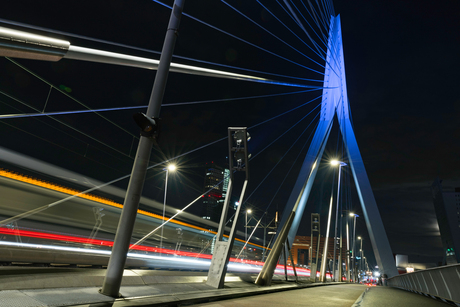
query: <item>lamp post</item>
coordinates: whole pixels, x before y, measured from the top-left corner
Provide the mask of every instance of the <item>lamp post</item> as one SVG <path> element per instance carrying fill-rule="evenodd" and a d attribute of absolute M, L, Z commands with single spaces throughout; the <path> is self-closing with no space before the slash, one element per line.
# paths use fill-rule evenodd
<path fill-rule="evenodd" d="M 353 241 L 352 246 L 352 263 L 351 270 L 353 273 L 353 281 L 356 282 L 356 274 L 354 273 L 355 271 L 355 251 L 356 233 L 356 218 L 360 216 L 359 215 L 352 213 L 348 214 L 353 217 L 354 217 L 353 236 L 352 234 Z"/>
<path fill-rule="evenodd" d="M 163 209 L 162 219 L 161 223 L 164 223 L 165 217 L 165 210 L 167 194 L 167 189 L 169 174 L 170 171 L 174 171 L 176 170 L 176 166 L 174 164 L 171 164 L 166 167 L 167 168 L 162 169 L 166 171 L 165 188 L 164 198 Z M 160 249 L 164 248 L 163 247 L 163 232 L 164 226 L 162 226 L 161 229 L 160 245 Z"/>
<path fill-rule="evenodd" d="M 347 245 L 347 250 L 346 269 L 346 274 L 347 282 L 350 282 L 350 243 L 349 223 L 349 219 L 347 216 L 346 223 L 346 227 Z"/>
<path fill-rule="evenodd" d="M 333 277 L 336 282 L 337 280 L 337 276 L 335 275 L 340 275 L 338 276 L 341 282 L 342 278 L 341 261 L 341 246 L 342 234 L 340 237 L 340 247 L 338 260 L 339 260 L 338 264 L 339 270 L 338 274 L 336 274 L 336 269 L 335 265 L 336 261 L 336 252 L 337 246 L 336 242 L 337 238 L 338 218 L 339 209 L 340 191 L 341 173 L 341 169 L 342 167 L 348 165 L 345 163 L 337 160 L 333 160 L 330 162 L 332 166 L 339 166 L 338 180 L 337 195 L 336 214 L 335 229 L 334 240 L 333 267 Z"/>
<path fill-rule="evenodd" d="M 248 221 L 248 214 L 251 214 L 252 212 L 251 208 L 246 210 L 245 219 L 245 244 L 247 245 L 247 231 L 248 225 L 247 227 Z M 247 259 L 247 246 L 245 248 L 245 259 Z"/>
<path fill-rule="evenodd" d="M 362 251 L 363 238 L 360 236 L 359 235 L 357 239 L 360 240 L 360 255 L 359 270 L 363 271 L 363 249 Z"/>

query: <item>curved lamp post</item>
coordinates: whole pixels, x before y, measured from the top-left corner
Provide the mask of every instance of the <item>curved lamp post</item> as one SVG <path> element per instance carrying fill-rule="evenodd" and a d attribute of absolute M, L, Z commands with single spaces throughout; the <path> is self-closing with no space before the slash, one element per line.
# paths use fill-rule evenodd
<path fill-rule="evenodd" d="M 353 236 L 352 234 L 353 242 L 351 248 L 352 246 L 352 261 L 351 272 L 353 272 L 353 282 L 356 282 L 356 274 L 354 273 L 355 271 L 355 251 L 356 233 L 356 218 L 360 216 L 354 213 L 349 213 L 350 217 L 354 217 Z"/>
<path fill-rule="evenodd" d="M 339 260 L 337 266 L 338 264 L 339 270 L 338 275 L 337 277 L 335 264 L 336 262 L 336 252 L 337 246 L 336 242 L 337 238 L 338 218 L 339 209 L 340 193 L 341 173 L 341 169 L 342 167 L 347 165 L 347 164 L 341 161 L 335 160 L 333 160 L 329 163 L 333 166 L 338 166 L 339 168 L 338 178 L 337 195 L 336 213 L 335 230 L 334 238 L 333 269 L 333 276 L 335 281 L 342 281 L 342 277 L 341 250 L 342 229 L 341 228 L 340 235 L 340 248 L 338 260 Z"/>
<path fill-rule="evenodd" d="M 247 245 L 247 236 L 248 220 L 248 214 L 251 214 L 252 212 L 251 208 L 246 210 L 245 219 L 245 242 L 246 242 L 245 244 Z M 245 258 L 247 261 L 247 246 L 245 249 Z"/>
<path fill-rule="evenodd" d="M 176 170 L 176 166 L 174 164 L 171 164 L 166 167 L 167 168 L 162 169 L 166 171 L 165 189 L 164 198 L 163 208 L 162 219 L 161 223 L 164 223 L 165 217 L 165 210 L 167 194 L 167 189 L 169 173 L 170 171 L 172 172 Z M 163 247 L 163 232 L 164 226 L 162 226 L 161 229 L 160 245 L 160 249 L 164 248 Z"/>

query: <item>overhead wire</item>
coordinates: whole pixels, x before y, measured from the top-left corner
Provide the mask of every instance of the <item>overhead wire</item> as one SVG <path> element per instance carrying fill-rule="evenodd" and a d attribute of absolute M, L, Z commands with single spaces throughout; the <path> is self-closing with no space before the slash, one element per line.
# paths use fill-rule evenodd
<path fill-rule="evenodd" d="M 8 57 L 4 57 L 8 60 L 27 72 L 43 82 L 54 88 L 54 89 L 58 91 L 72 100 L 76 102 L 82 106 L 88 109 L 91 109 L 86 105 L 84 104 L 80 101 L 67 93 L 54 85 L 41 77 L 37 74 L 33 72 L 29 69 Z M 132 136 L 134 136 L 135 135 L 131 133 L 122 127 L 100 114 L 99 115 L 96 111 L 96 114 L 111 124 L 128 134 Z"/>
<path fill-rule="evenodd" d="M 223 0 L 220 1 L 222 2 L 239 14 L 256 25 L 260 28 L 286 45 L 297 52 L 313 62 L 318 65 L 324 68 L 325 66 L 312 59 L 291 45 L 274 34 L 256 22 L 252 19 L 247 16 L 240 11 Z"/>
<path fill-rule="evenodd" d="M 86 154 L 84 155 L 80 152 L 71 149 L 67 146 L 64 146 L 60 144 L 53 142 L 48 138 L 44 138 L 38 135 L 33 133 L 30 129 L 23 129 L 17 126 L 5 122 L 0 121 L 0 123 L 4 124 L 22 132 L 30 135 L 41 140 L 51 144 L 67 151 L 71 152 L 80 156 L 84 156 L 85 158 L 95 162 L 113 170 L 120 171 L 118 169 L 87 156 Z M 84 143 L 89 144 L 61 130 L 59 131 L 64 134 L 84 144 Z M 94 148 L 105 153 L 103 154 L 109 155 L 115 158 L 120 159 L 98 148 Z M 43 121 L 38 121 L 41 123 L 51 127 L 51 128 L 56 129 L 55 127 Z M 0 102 L 12 108 L 16 108 L 5 102 L 0 99 Z"/>
<path fill-rule="evenodd" d="M 328 30 L 328 25 L 330 21 L 329 20 L 325 20 L 323 15 L 321 13 L 321 8 L 317 0 L 315 1 L 318 7 L 318 11 L 315 9 L 314 4 L 311 4 L 310 0 L 308 0 L 309 4 L 313 14 L 318 17 L 319 22 L 318 26 L 323 28 L 326 30 Z"/>
<path fill-rule="evenodd" d="M 324 2 L 324 6 L 325 12 L 326 14 L 327 12 L 328 16 L 334 16 L 334 15 L 329 4 L 329 0 L 325 0 Z"/>
<path fill-rule="evenodd" d="M 271 169 L 265 176 L 258 185 L 252 192 L 249 196 L 245 198 L 245 201 L 240 205 L 243 205 L 248 202 L 249 198 L 253 195 L 269 176 L 283 159 L 287 155 L 297 142 L 310 127 L 312 123 L 313 123 L 320 113 L 318 112 L 316 116 L 312 119 L 308 125 L 287 150 L 283 156 L 279 160 Z M 282 137 L 301 122 L 303 122 L 305 118 L 309 116 L 312 112 L 318 108 L 322 104 L 319 104 L 288 129 L 268 145 L 261 150 L 256 154 L 250 158 L 250 162 L 252 160 L 266 149 L 269 147 Z M 246 241 L 240 252 L 237 257 L 237 260 L 241 254 L 241 251 L 245 248 L 247 244 L 250 240 L 263 217 L 267 212 L 265 212 L 259 220 L 257 224 L 254 228 L 248 239 Z M 231 217 L 227 223 L 232 219 Z M 323 95 L 320 96 L 319 98 Z M 268 211 L 268 206 L 267 209 Z"/>
<path fill-rule="evenodd" d="M 128 157 L 131 158 L 129 155 L 117 149 L 110 145 L 105 143 L 94 137 L 66 123 L 51 116 L 47 116 L 54 121 L 58 122 L 58 123 L 75 131 L 94 141 L 107 147 L 118 153 Z M 37 112 L 39 112 L 39 110 L 29 104 L 22 101 L 17 98 L 10 95 L 0 90 L 0 94 L 2 94 L 7 97 L 23 105 L 28 107 L 33 110 Z M 87 143 L 81 140 L 79 140 L 83 143 Z M 73 137 L 76 139 L 78 138 Z M 62 130 L 59 131 L 62 132 Z M 58 128 L 53 128 L 56 129 Z"/>
<path fill-rule="evenodd" d="M 292 144 L 287 150 L 285 153 L 271 169 L 260 182 L 257 186 L 246 199 L 245 201 L 246 203 L 249 199 L 258 189 L 265 181 L 278 165 L 282 162 L 284 158 L 290 151 L 300 138 L 307 130 L 318 116 L 321 113 L 318 113 L 311 121 L 308 125 L 299 136 Z M 282 134 L 263 149 L 258 153 L 252 157 L 251 157 L 250 161 L 251 160 L 270 146 L 275 142 L 282 137 L 289 131 L 301 122 L 308 116 L 317 108 L 322 104 L 318 104 L 318 106 L 317 106 L 306 115 L 303 117 L 291 127 Z"/>
<path fill-rule="evenodd" d="M 113 180 L 91 188 L 73 195 L 71 195 L 60 200 L 52 203 L 32 210 L 24 213 L 19 214 L 13 217 L 0 221 L 0 224 L 9 223 L 13 221 L 27 217 L 31 215 L 45 210 L 84 194 L 86 194 L 98 189 L 102 188 L 120 181 L 130 177 L 132 174 L 128 174 Z M 207 144 L 201 146 L 182 154 L 178 155 L 174 157 L 152 165 L 147 167 L 147 171 L 148 170 L 178 159 L 188 154 L 192 153 L 210 146 L 220 142 L 229 138 L 226 136 L 221 138 Z M 312 101 L 309 101 L 297 107 L 257 124 L 247 129 L 263 124 L 280 117 L 281 116 L 289 113 L 297 109 L 302 106 L 308 105 Z"/>
<path fill-rule="evenodd" d="M 319 14 L 325 25 L 325 28 L 327 28 L 327 26 L 330 22 L 328 21 L 330 21 L 330 17 L 327 17 L 324 13 L 323 15 L 324 7 L 323 5 L 323 10 L 321 10 L 321 6 L 319 5 L 318 0 L 315 0 L 318 6 L 318 10 L 320 14 Z M 322 0 L 321 1 L 322 3 Z"/>
<path fill-rule="evenodd" d="M 284 0 L 285 5 L 286 5 L 290 12 L 290 15 L 288 12 L 288 14 L 298 25 L 304 32 L 310 40 L 315 47 L 318 52 L 322 54 L 322 53 L 326 54 L 326 53 L 313 39 L 310 35 L 306 28 L 304 26 L 302 22 L 294 11 L 289 3 L 289 0 Z M 285 8 L 277 1 L 277 2 L 286 12 Z M 324 59 L 324 54 L 322 58 Z"/>
<path fill-rule="evenodd" d="M 291 1 L 292 4 L 300 15 L 310 28 L 311 28 L 318 38 L 323 44 L 327 49 L 327 42 L 324 37 L 324 34 L 322 38 L 308 21 L 297 6 L 297 5 L 294 4 L 292 0 Z M 314 23 L 317 23 L 315 19 L 312 19 L 316 22 Z M 320 26 L 319 29 L 321 30 Z M 307 12 L 309 13 L 308 10 Z M 303 5 L 303 2 L 302 3 Z M 310 15 L 311 17 L 311 14 Z M 322 32 L 321 33 L 322 35 Z"/>
<path fill-rule="evenodd" d="M 106 108 L 84 110 L 64 111 L 51 112 L 43 113 L 30 113 L 10 114 L 6 114 L 0 115 L 0 120 L 4 119 L 17 118 L 29 117 L 50 116 L 85 113 L 98 112 L 113 111 L 135 109 L 147 108 L 147 105 L 143 105 L 141 106 L 130 106 L 126 107 Z M 271 94 L 254 96 L 242 97 L 231 98 L 215 99 L 199 101 L 185 102 L 174 103 L 162 104 L 162 107 L 167 107 L 183 105 L 190 105 L 207 103 L 216 102 L 221 102 L 242 100 L 264 98 L 280 96 L 303 93 L 319 90 L 323 88 L 319 88 L 317 89 L 311 89 L 299 91 L 284 93 Z"/>
<path fill-rule="evenodd" d="M 298 20 L 297 14 L 294 13 L 296 12 L 291 12 L 295 15 L 293 16 L 291 16 L 286 10 L 279 2 L 280 1 L 276 0 L 277 2 L 286 12 L 304 31 L 310 39 L 312 41 L 313 41 L 312 39 L 302 24 L 300 20 Z M 330 64 L 327 59 L 327 54 L 328 53 L 323 50 L 322 51 L 326 53 L 326 57 L 326 58 L 322 58 L 326 61 L 326 63 L 332 71 L 334 73 L 338 76 L 340 76 Z M 326 48 L 329 49 L 329 44 L 328 45 L 327 43 Z M 293 9 L 289 6 L 289 7 L 291 10 Z M 285 2 L 288 0 L 284 0 Z M 301 16 L 305 19 L 303 16 L 303 15 Z M 300 11 L 299 12 L 300 14 Z"/>
<path fill-rule="evenodd" d="M 35 134 L 30 131 L 5 122 L 0 122 L 3 124 L 20 131 L 24 133 L 28 134 L 41 140 L 51 144 L 62 149 L 73 153 L 78 155 L 83 156 L 83 154 L 70 149 L 66 146 L 61 145 L 57 143 L 53 142 L 46 138 L 40 137 L 41 136 Z M 97 160 L 91 158 L 85 157 L 97 163 L 114 170 L 119 171 L 119 170 L 103 163 Z M 2 101 L 0 101 L 1 103 L 5 103 Z"/>
<path fill-rule="evenodd" d="M 301 2 L 307 12 L 314 21 L 318 28 L 325 42 L 325 43 L 327 47 L 327 41 L 328 39 L 326 35 L 324 34 L 323 29 L 323 28 L 320 23 L 317 16 L 316 17 L 316 13 L 315 13 L 311 3 L 310 0 L 308 0 L 308 3 L 310 7 L 310 10 L 306 7 L 305 2 L 301 0 Z M 309 11 L 311 10 L 311 12 Z"/>
<path fill-rule="evenodd" d="M 323 75 L 325 74 L 321 72 L 301 64 L 280 55 L 274 52 L 268 50 L 248 41 L 241 38 L 235 35 L 223 30 L 203 21 L 189 14 L 183 12 L 182 15 L 186 16 L 200 23 L 220 32 L 238 40 L 267 53 L 293 64 L 319 74 Z M 173 8 L 157 0 L 150 0 L 169 8 L 171 9 Z"/>
<path fill-rule="evenodd" d="M 313 28 L 308 22 L 306 18 L 304 16 L 300 11 L 297 6 L 293 3 L 294 6 L 302 17 L 312 29 L 315 33 L 325 45 L 327 50 L 328 48 L 329 50 L 329 45 L 327 41 L 327 43 L 322 40 Z M 330 67 L 336 75 L 339 75 L 335 70 L 330 64 L 327 59 L 327 56 L 325 60 L 326 61 L 326 65 L 329 65 Z M 330 52 L 331 57 L 338 65 L 335 52 Z M 304 5 L 305 8 L 308 13 L 312 16 L 308 10 Z M 310 0 L 309 3 L 313 11 L 313 7 L 311 5 Z M 317 24 L 320 29 L 321 31 L 321 28 L 319 24 Z M 326 27 L 329 28 L 330 28 L 330 26 Z M 291 2 L 293 1 L 291 0 L 290 0 Z M 317 18 L 313 19 L 316 20 L 316 19 Z"/>
<path fill-rule="evenodd" d="M 258 0 L 256 0 L 257 2 L 258 3 L 271 15 L 279 22 L 292 34 L 300 40 L 300 41 L 314 52 L 316 53 L 305 41 L 296 34 L 283 22 L 271 11 L 264 5 Z M 322 55 L 318 55 L 321 59 L 325 60 L 324 56 Z M 287 11 L 286 13 L 288 14 Z"/>
<path fill-rule="evenodd" d="M 265 147 L 256 154 L 252 156 L 251 155 L 251 160 L 258 156 L 261 153 L 282 137 L 288 132 L 301 122 L 309 115 L 320 106 L 321 106 L 321 103 L 320 103 L 315 107 L 308 113 L 297 122 L 288 129 L 275 139 L 271 142 Z M 323 96 L 321 94 L 321 96 L 314 99 L 315 100 Z"/>
<path fill-rule="evenodd" d="M 316 12 L 313 6 L 309 0 L 308 1 L 311 11 L 311 13 L 305 5 L 303 1 L 301 0 L 301 2 L 303 5 L 305 9 L 309 14 L 315 21 L 323 36 L 326 41 L 327 39 L 327 48 L 331 57 L 338 66 L 338 60 L 334 48 L 331 50 L 329 50 L 330 46 L 329 45 L 329 40 L 324 34 L 322 30 L 322 28 L 318 21 Z M 327 65 L 332 69 L 331 63 L 326 59 L 326 65 Z M 324 24 L 322 25 L 326 28 L 324 29 L 330 29 L 331 23 L 327 28 Z M 339 74 L 333 70 L 336 74 L 337 75 Z M 330 40 L 334 42 L 336 41 L 334 40 Z M 331 47 L 335 47 L 335 44 L 334 46 Z"/>
<path fill-rule="evenodd" d="M 309 136 L 305 142 L 303 146 L 294 160 L 282 181 L 278 187 L 271 200 L 265 209 L 265 212 L 267 212 L 271 205 L 281 188 L 288 177 L 291 171 L 299 158 L 304 150 L 304 149 L 308 143 L 313 134 L 313 130 L 314 131 L 317 129 L 312 129 L 312 131 Z M 316 124 L 316 128 L 318 125 L 318 121 Z"/>

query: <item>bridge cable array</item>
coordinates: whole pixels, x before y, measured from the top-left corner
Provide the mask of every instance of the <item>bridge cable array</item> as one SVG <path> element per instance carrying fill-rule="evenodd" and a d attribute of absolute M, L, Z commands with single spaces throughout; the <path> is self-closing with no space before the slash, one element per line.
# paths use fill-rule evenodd
<path fill-rule="evenodd" d="M 19 115 L 5 115 L 4 118 L 49 116 L 49 117 L 66 114 L 75 114 L 93 112 L 110 122 L 109 120 L 96 112 L 98 112 L 133 109 L 145 107 L 146 106 L 110 108 L 91 109 L 66 93 L 14 61 L 9 60 L 30 73 L 44 82 L 50 85 L 50 92 L 53 87 L 89 110 L 44 113 L 45 109 L 48 102 L 49 94 L 45 103 L 45 108 L 41 111 L 16 99 L 10 95 L 0 92 L 6 96 L 23 104 L 36 111 L 38 113 L 34 113 Z M 321 10 L 320 4 L 316 1 L 318 8 L 318 12 L 316 12 L 310 2 L 311 13 L 302 1 L 304 7 L 316 24 L 320 31 L 321 36 L 305 18 L 301 13 L 298 7 L 291 1 L 289 1 L 319 39 L 323 45 L 327 45 L 321 37 L 325 38 L 322 28 L 328 29 L 328 19 Z M 254 96 L 197 101 L 166 104 L 162 106 L 173 106 L 199 104 L 215 102 L 221 102 L 262 98 L 266 98 L 278 96 L 305 93 L 323 89 L 324 88 L 319 86 L 312 89 L 293 92 Z M 209 24 L 190 15 L 184 13 L 184 15 L 200 23 L 236 39 L 293 64 L 322 75 L 325 74 L 277 54 Z M 282 157 L 265 176 L 264 178 L 252 192 L 246 200 L 245 203 L 258 189 L 309 128 L 319 115 L 319 112 L 292 144 Z M 222 2 L 292 49 L 306 57 L 314 63 L 323 68 L 325 67 L 307 56 L 291 45 L 257 23 L 255 21 L 224 1 L 220 1 Z M 42 211 L 71 199 L 77 195 L 73 195 L 64 199 L 0 222 L 1 224 L 8 220 L 8 222 L 17 221 L 15 218 L 23 218 Z M 187 152 L 161 162 L 152 165 L 147 168 L 150 169 L 177 159 L 186 155 L 208 147 L 228 138 L 224 137 L 204 145 L 198 147 Z M 280 117 L 309 104 L 323 96 L 321 95 L 312 100 L 290 109 L 269 119 L 263 121 L 249 127 L 248 129 L 254 128 Z M 250 159 L 253 159 L 282 137 L 301 122 L 322 104 L 318 104 L 310 112 L 268 145 Z M 153 53 L 159 53 L 154 51 L 92 38 L 83 36 L 73 35 L 76 37 L 148 52 Z M 320 47 L 310 36 L 306 30 L 302 25 L 300 19 L 296 18 L 294 12 L 289 13 L 282 4 L 276 1 L 292 19 L 302 28 L 313 44 L 316 49 Z M 158 229 L 170 221 L 179 214 L 188 208 L 206 193 L 204 192 L 172 217 L 136 243 L 135 245 L 141 242 Z M 255 72 L 259 71 L 208 62 L 184 57 L 176 56 L 178 58 L 230 68 Z M 79 195 L 91 192 L 101 187 L 109 185 L 129 177 L 131 175 L 126 175 L 97 187 L 92 188 L 80 193 Z M 324 10 L 330 13 L 334 11 L 330 0 L 320 0 Z M 287 76 L 265 72 L 259 72 L 266 74 L 283 77 L 315 82 L 322 82 L 322 80 L 318 80 Z M 326 60 L 324 56 L 320 53 L 316 53 L 313 49 L 291 30 L 290 31 L 322 59 Z M 96 141 L 99 141 L 69 125 L 63 124 L 70 128 Z M 265 210 L 267 211 L 281 187 L 281 184 Z M 308 142 L 305 142 L 295 161 L 297 161 Z M 294 162 L 282 182 L 283 184 L 294 166 Z M 134 141 L 135 135 L 113 123 L 115 125 L 132 136 Z M 118 151 L 107 144 L 104 145 L 126 156 L 126 154 Z M 281 23 L 280 19 L 266 9 L 274 17 Z M 153 1 L 167 7 L 168 6 L 156 0 Z M 326 53 L 323 49 L 318 49 L 318 52 Z M 260 1 L 256 2 L 265 7 Z M 285 5 L 289 5 L 286 0 Z M 283 22 L 282 24 L 289 29 Z M 263 216 L 262 216 L 258 223 L 259 224 Z M 311 138 L 312 132 L 308 138 Z M 333 60 L 338 60 L 333 57 Z"/>

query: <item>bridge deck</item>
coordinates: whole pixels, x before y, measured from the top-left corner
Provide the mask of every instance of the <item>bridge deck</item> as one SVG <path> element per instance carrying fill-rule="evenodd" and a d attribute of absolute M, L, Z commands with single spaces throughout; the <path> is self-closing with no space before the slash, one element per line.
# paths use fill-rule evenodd
<path fill-rule="evenodd" d="M 416 294 L 397 289 L 386 287 L 368 287 L 363 285 L 331 283 L 323 284 L 300 283 L 276 281 L 269 287 L 258 287 L 253 282 L 254 276 L 247 274 L 229 276 L 229 281 L 225 283 L 225 289 L 214 289 L 203 283 L 206 278 L 204 272 L 132 271 L 125 271 L 125 281 L 120 290 L 124 297 L 116 300 L 98 293 L 101 281 L 100 272 L 105 270 L 70 270 L 61 269 L 53 270 L 45 269 L 41 270 L 22 268 L 2 278 L 4 282 L 8 281 L 17 287 L 4 287 L 0 292 L 0 305 L 29 307 L 36 306 L 104 306 L 118 307 L 131 306 L 178 306 L 182 304 L 200 306 L 290 306 L 363 307 L 410 306 L 425 307 L 448 306 L 442 302 Z M 78 286 L 67 284 L 66 280 L 80 280 L 85 286 Z M 16 284 L 23 284 L 22 290 L 5 290 L 8 289 L 22 289 Z M 136 282 L 136 278 L 140 278 L 142 282 Z M 61 281 L 60 286 L 55 283 Z"/>
<path fill-rule="evenodd" d="M 300 306 L 315 307 L 319 306 L 324 307 L 348 307 L 352 306 L 362 293 L 366 290 L 367 286 L 356 284 L 344 284 L 325 287 L 318 287 L 279 292 L 242 298 L 232 299 L 222 301 L 203 304 L 198 304 L 193 306 L 223 307 L 238 306 L 265 307 L 272 306 Z"/>

